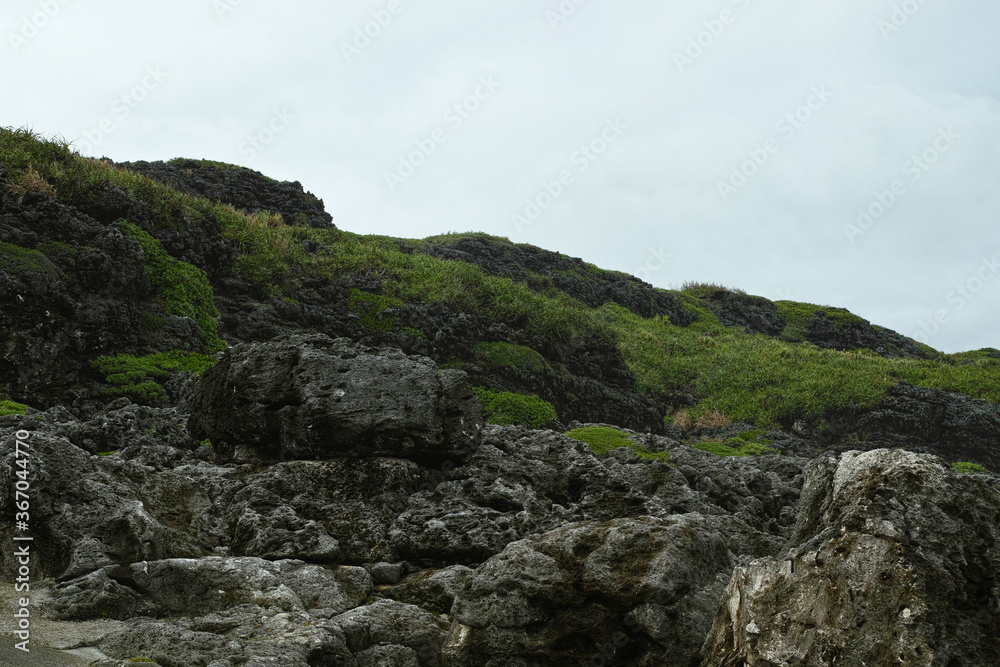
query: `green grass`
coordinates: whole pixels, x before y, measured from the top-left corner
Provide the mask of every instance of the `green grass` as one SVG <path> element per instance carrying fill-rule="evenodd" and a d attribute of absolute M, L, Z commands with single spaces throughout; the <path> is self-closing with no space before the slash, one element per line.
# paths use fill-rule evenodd
<path fill-rule="evenodd" d="M 146 261 L 146 268 L 158 302 L 168 314 L 191 318 L 200 328 L 203 342 L 209 351 L 225 350 L 226 344 L 218 335 L 218 312 L 214 304 L 214 292 L 204 271 L 190 264 L 171 257 L 162 247 L 159 241 L 138 226 L 123 220 L 118 222 L 125 235 L 138 241 L 143 250 Z"/>
<path fill-rule="evenodd" d="M 535 395 L 528 395 L 509 392 L 493 391 L 485 388 L 477 387 L 475 391 L 484 409 L 489 423 L 500 425 L 521 425 L 533 428 L 541 428 L 550 421 L 558 418 L 555 408 L 548 402 Z"/>
<path fill-rule="evenodd" d="M 0 417 L 15 416 L 22 416 L 26 414 L 29 406 L 9 400 L 2 400 L 0 403 Z"/>
<path fill-rule="evenodd" d="M 502 342 L 480 342 L 475 347 L 475 361 L 486 368 L 507 368 L 537 372 L 543 372 L 550 367 L 541 354 L 529 347 Z"/>
<path fill-rule="evenodd" d="M 17 274 L 28 272 L 45 274 L 58 277 L 61 273 L 57 266 L 50 261 L 42 251 L 25 248 L 12 243 L 0 242 L 0 270 Z"/>
<path fill-rule="evenodd" d="M 587 443 L 591 450 L 600 455 L 606 455 L 616 449 L 624 447 L 632 450 L 640 458 L 644 460 L 659 460 L 669 462 L 669 454 L 662 452 L 653 452 L 646 450 L 630 439 L 626 433 L 613 427 L 595 426 L 586 426 L 569 431 L 564 434 L 571 438 Z"/>
<path fill-rule="evenodd" d="M 729 438 L 722 442 L 711 440 L 694 444 L 694 448 L 722 457 L 736 457 L 757 456 L 772 453 L 779 453 L 779 450 L 768 447 L 771 441 L 763 437 L 763 430 L 749 430 Z"/>
<path fill-rule="evenodd" d="M 189 372 L 199 376 L 217 361 L 213 356 L 175 350 L 138 357 L 126 354 L 100 357 L 91 361 L 91 365 L 106 375 L 106 382 L 110 385 L 103 390 L 107 395 L 126 396 L 144 402 L 154 402 L 164 397 L 163 387 L 155 380 L 168 377 L 175 372 Z"/>
<path fill-rule="evenodd" d="M 672 326 L 660 321 L 643 319 L 620 307 L 607 304 L 597 311 L 617 334 L 619 349 L 644 390 L 654 393 L 682 390 L 690 391 L 700 400 L 692 411 L 693 418 L 716 408 L 732 421 L 746 421 L 761 427 L 773 427 L 800 417 L 819 417 L 841 408 L 871 408 L 886 398 L 889 390 L 901 381 L 924 387 L 953 391 L 992 401 L 1000 401 L 1000 360 L 983 358 L 951 363 L 947 360 L 888 359 L 864 353 L 820 349 L 809 344 L 791 344 L 759 334 L 746 334 L 738 330 L 709 324 L 685 328 Z"/>
<path fill-rule="evenodd" d="M 366 292 L 358 289 L 350 289 L 348 309 L 359 316 L 363 331 L 367 334 L 384 333 L 392 330 L 395 324 L 395 319 L 391 317 L 383 317 L 382 313 L 387 309 L 402 306 L 404 302 L 398 298 Z"/>
<path fill-rule="evenodd" d="M 979 464 L 968 462 L 956 462 L 951 465 L 953 470 L 962 473 L 972 474 L 985 472 L 985 467 Z"/>
<path fill-rule="evenodd" d="M 64 142 L 41 140 L 27 130 L 0 130 L 0 159 L 11 168 L 11 182 L 42 178 L 65 204 L 91 203 L 102 189 L 118 188 L 147 205 L 154 226 L 181 228 L 196 223 L 204 230 L 217 230 L 240 249 L 233 270 L 271 296 L 292 297 L 298 285 L 357 284 L 358 276 L 379 285 L 378 294 L 353 290 L 349 302 L 367 333 L 391 330 L 396 324 L 384 311 L 405 303 L 437 304 L 489 324 L 498 323 L 546 338 L 555 347 L 569 351 L 597 344 L 616 346 L 636 378 L 638 391 L 660 397 L 676 390 L 693 394 L 697 402 L 689 411 L 693 419 L 717 409 L 733 422 L 743 420 L 762 428 L 786 425 L 802 417 L 819 419 L 844 408 L 868 409 L 880 403 L 899 382 L 960 393 L 992 401 L 1000 401 L 1000 361 L 983 352 L 947 356 L 922 346 L 935 359 L 885 359 L 864 351 L 845 352 L 818 348 L 803 341 L 805 330 L 820 310 L 840 327 L 861 325 L 865 320 L 842 309 L 785 301 L 775 303 L 780 317 L 787 323 L 781 340 L 722 326 L 699 295 L 709 298 L 718 285 L 689 285 L 685 291 L 664 291 L 680 299 L 696 321 L 686 328 L 659 318 L 644 319 L 614 304 L 591 309 L 555 288 L 551 277 L 536 274 L 525 283 L 489 275 L 470 263 L 442 259 L 412 250 L 436 243 L 449 243 L 475 236 L 503 248 L 515 246 L 506 239 L 477 233 L 451 234 L 402 242 L 389 237 L 286 225 L 278 214 L 241 212 L 232 207 L 189 196 L 121 168 L 75 155 Z M 520 349 L 480 347 L 475 354 L 489 363 L 538 366 L 545 361 Z M 40 253 L 7 248 L 10 260 L 49 270 Z M 596 277 L 605 273 L 587 265 L 581 270 Z M 303 241 L 320 246 L 318 252 L 306 252 Z M 147 329 L 155 329 L 157 323 L 148 317 Z"/>

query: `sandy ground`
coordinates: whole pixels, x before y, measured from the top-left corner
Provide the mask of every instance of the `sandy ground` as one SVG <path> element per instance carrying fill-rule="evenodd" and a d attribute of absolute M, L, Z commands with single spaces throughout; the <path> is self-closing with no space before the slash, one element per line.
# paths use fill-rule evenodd
<path fill-rule="evenodd" d="M 22 597 L 23 593 L 16 593 L 12 583 L 2 582 L 0 586 L 0 667 L 84 667 L 94 661 L 106 657 L 92 647 L 108 635 L 122 628 L 122 622 L 109 620 L 76 622 L 57 621 L 46 618 L 45 604 L 48 599 L 47 588 L 52 582 L 33 583 L 30 593 L 32 614 L 30 631 L 29 654 L 13 647 L 20 640 L 14 636 L 17 621 L 13 616 L 18 598 Z"/>

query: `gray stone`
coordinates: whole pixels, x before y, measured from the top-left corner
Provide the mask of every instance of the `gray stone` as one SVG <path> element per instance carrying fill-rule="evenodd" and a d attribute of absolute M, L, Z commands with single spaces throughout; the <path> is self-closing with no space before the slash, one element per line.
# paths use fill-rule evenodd
<path fill-rule="evenodd" d="M 826 665 L 832 662 L 847 666 L 894 664 L 908 666 L 1000 664 L 1000 486 L 995 478 L 958 474 L 948 469 L 938 457 L 896 450 L 845 453 L 840 460 L 820 459 L 809 465 L 795 533 L 782 557 L 761 559 L 735 569 L 704 649 L 705 665 Z"/>
<path fill-rule="evenodd" d="M 462 371 L 441 370 L 427 357 L 407 356 L 398 349 L 361 347 L 350 340 L 299 334 L 264 343 L 237 345 L 226 351 L 219 363 L 205 373 L 193 399 L 189 428 L 197 438 L 208 437 L 223 458 L 234 461 L 382 456 L 419 459 L 444 459 L 464 456 L 476 447 L 482 422 L 481 408 Z"/>

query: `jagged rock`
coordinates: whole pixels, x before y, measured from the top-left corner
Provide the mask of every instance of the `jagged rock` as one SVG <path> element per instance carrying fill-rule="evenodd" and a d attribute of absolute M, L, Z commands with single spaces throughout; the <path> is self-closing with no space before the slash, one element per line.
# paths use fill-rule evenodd
<path fill-rule="evenodd" d="M 197 438 L 209 437 L 219 454 L 227 460 L 280 459 L 386 456 L 426 459 L 444 459 L 464 456 L 476 446 L 482 421 L 481 409 L 462 371 L 448 370 L 438 371 L 431 359 L 405 356 L 400 350 L 366 348 L 343 338 L 335 340 L 323 335 L 296 335 L 262 344 L 244 344 L 229 349 L 216 366 L 205 372 L 193 402 L 190 429 Z"/>
<path fill-rule="evenodd" d="M 36 574 L 71 579 L 111 564 L 206 555 L 229 541 L 228 528 L 217 511 L 214 505 L 240 484 L 231 478 L 233 470 L 198 462 L 190 453 L 165 445 L 131 445 L 115 456 L 92 456 L 55 432 L 83 433 L 89 430 L 68 415 L 62 416 L 40 413 L 41 422 L 27 417 L 21 425 L 28 427 L 32 479 L 31 506 L 31 529 L 41 553 Z M 13 479 L 0 477 L 0 509 L 13 511 Z M 9 539 L 13 525 L 0 525 L 0 537 Z M 3 428 L 0 435 L 5 442 L 13 439 L 14 429 Z M 4 458 L 5 465 L 14 466 L 12 450 Z M 10 554 L 2 552 L 0 562 L 10 566 Z M 169 411 L 162 418 L 163 423 L 173 423 Z"/>
<path fill-rule="evenodd" d="M 940 456 L 949 462 L 964 461 L 979 463 L 994 471 L 1000 470 L 1000 449 L 997 445 L 997 435 L 1000 431 L 1000 404 L 955 393 L 901 384 L 891 390 L 889 397 L 873 410 L 848 416 L 848 423 L 840 427 L 857 439 L 843 446 L 857 448 L 858 440 L 873 448 L 899 446 Z"/>
<path fill-rule="evenodd" d="M 427 667 L 440 664 L 441 648 L 450 624 L 438 616 L 411 605 L 390 600 L 377 600 L 372 604 L 357 608 L 335 617 L 328 621 L 343 632 L 348 647 L 355 654 L 364 652 L 377 644 L 409 647 L 416 653 L 421 667 Z"/>
<path fill-rule="evenodd" d="M 752 667 L 841 665 L 850 666 L 897 664 L 907 666 L 1000 664 L 1000 486 L 994 478 L 953 473 L 937 458 L 896 449 L 845 453 L 840 460 L 818 459 L 809 465 L 795 532 L 783 557 L 761 559 L 735 570 L 703 651 L 706 666 L 746 665 Z"/>
<path fill-rule="evenodd" d="M 277 464 L 247 478 L 245 486 L 234 496 L 225 513 L 233 535 L 231 546 L 234 553 L 269 558 L 300 558 L 316 562 L 332 562 L 362 564 L 376 560 L 396 560 L 387 539 L 388 527 L 405 508 L 409 495 L 419 487 L 425 478 L 425 472 L 414 462 L 398 459 L 369 458 L 365 459 L 337 459 L 326 461 L 293 461 Z"/>
<path fill-rule="evenodd" d="M 120 166 L 167 184 L 185 193 L 231 204 L 237 208 L 249 211 L 267 211 L 281 214 L 285 223 L 291 225 L 301 225 L 318 228 L 334 228 L 331 215 L 326 212 L 322 200 L 304 191 L 301 183 L 277 181 L 251 169 L 234 165 L 187 159 L 176 159 L 169 162 L 156 161 L 152 162 L 141 161 L 120 163 Z"/>
<path fill-rule="evenodd" d="M 431 568 L 456 563 L 477 564 L 502 550 L 508 543 L 576 521 L 694 512 L 726 516 L 731 523 L 731 546 L 738 555 L 764 555 L 773 553 L 788 535 L 801 479 L 801 459 L 768 457 L 750 462 L 745 459 L 724 460 L 661 438 L 662 447 L 668 447 L 675 467 L 665 462 L 647 462 L 634 458 L 623 462 L 612 456 L 599 460 L 585 443 L 552 432 L 487 426 L 479 449 L 461 466 L 442 476 L 440 484 L 410 496 L 407 509 L 395 520 L 388 537 L 400 557 Z"/>
<path fill-rule="evenodd" d="M 52 604 L 60 618 L 75 619 L 108 616 L 122 620 L 138 614 L 153 616 L 201 615 L 245 604 L 254 604 L 290 611 L 307 611 L 316 617 L 331 617 L 361 605 L 372 595 L 372 580 L 364 568 L 352 567 L 329 569 L 294 560 L 270 561 L 247 557 L 206 557 L 198 559 L 168 559 L 108 567 L 60 585 L 54 591 Z"/>
<path fill-rule="evenodd" d="M 406 576 L 398 584 L 378 587 L 378 593 L 383 596 L 416 605 L 422 608 L 441 613 L 449 613 L 457 593 L 464 586 L 473 570 L 463 565 L 456 565 L 439 569 L 428 569 Z"/>
<path fill-rule="evenodd" d="M 569 665 L 599 657 L 601 664 L 659 664 L 688 665 L 694 662 L 717 605 L 715 595 L 692 595 L 709 588 L 722 589 L 717 574 L 730 571 L 732 565 L 725 539 L 709 519 L 697 514 L 574 523 L 545 534 L 516 542 L 478 568 L 454 601 L 454 622 L 445 649 L 446 664 L 456 667 L 487 664 Z"/>

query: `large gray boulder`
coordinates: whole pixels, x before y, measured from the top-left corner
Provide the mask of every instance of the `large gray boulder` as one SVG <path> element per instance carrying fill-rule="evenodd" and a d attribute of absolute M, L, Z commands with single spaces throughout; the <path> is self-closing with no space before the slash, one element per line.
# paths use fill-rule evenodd
<path fill-rule="evenodd" d="M 407 355 L 395 348 L 372 348 L 318 334 L 296 335 L 259 343 L 237 345 L 227 351 L 217 365 L 205 373 L 193 398 L 189 429 L 198 438 L 209 438 L 221 458 L 234 461 L 308 459 L 342 457 L 394 457 L 427 460 L 460 459 L 476 447 L 482 422 L 482 410 L 463 371 L 438 369 L 430 358 Z"/>
<path fill-rule="evenodd" d="M 840 460 L 819 458 L 808 466 L 797 527 L 784 556 L 764 558 L 735 569 L 703 651 L 706 667 L 742 665 L 754 667 L 842 665 L 846 667 L 892 664 L 906 666 L 1000 665 L 1000 485 L 995 477 L 957 474 L 935 456 L 885 449 L 845 453 Z"/>
<path fill-rule="evenodd" d="M 710 519 L 696 514 L 574 523 L 545 534 L 516 542 L 475 570 L 456 598 L 451 612 L 455 619 L 444 649 L 445 664 L 455 667 L 471 667 L 475 665 L 575 665 L 580 664 L 649 665 L 693 665 L 733 564 L 724 538 Z"/>

